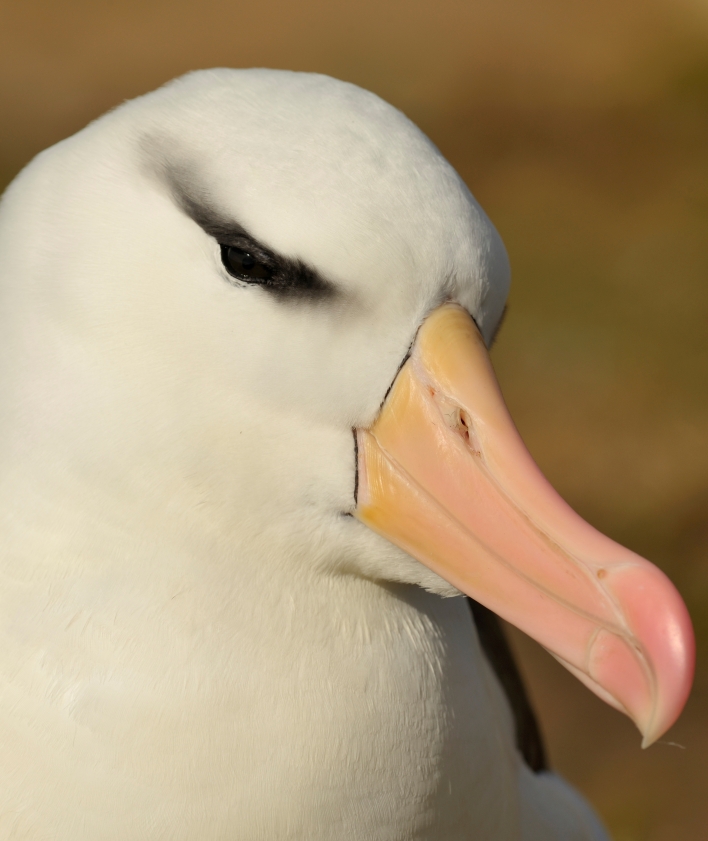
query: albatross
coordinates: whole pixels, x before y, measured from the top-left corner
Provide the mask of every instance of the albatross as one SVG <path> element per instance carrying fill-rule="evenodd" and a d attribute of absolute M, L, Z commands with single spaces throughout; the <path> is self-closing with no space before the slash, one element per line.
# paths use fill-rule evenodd
<path fill-rule="evenodd" d="M 529 633 L 599 696 L 635 720 L 646 746 L 677 719 L 691 686 L 693 641 L 687 610 L 660 570 L 586 525 L 554 492 L 529 456 L 506 410 L 486 351 L 505 309 L 510 267 L 499 235 L 452 167 L 409 119 L 371 93 L 321 75 L 276 71 L 221 69 L 195 72 L 120 107 L 36 157 L 7 189 L 0 211 L 0 838 L 33 841 L 271 840 L 600 841 L 606 834 L 583 798 L 551 771 L 530 767 L 518 747 L 511 705 L 483 649 L 465 596 Z"/>

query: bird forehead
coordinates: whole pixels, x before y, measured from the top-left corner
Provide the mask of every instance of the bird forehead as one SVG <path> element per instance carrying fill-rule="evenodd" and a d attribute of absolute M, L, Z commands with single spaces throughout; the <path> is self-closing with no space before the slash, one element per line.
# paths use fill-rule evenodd
<path fill-rule="evenodd" d="M 149 258 L 153 266 L 160 243 L 171 242 L 170 266 L 175 269 L 196 255 L 206 267 L 203 235 L 195 224 L 193 238 L 186 237 L 185 218 L 177 226 L 167 204 L 144 193 L 157 187 L 156 171 L 176 173 L 181 189 L 200 204 L 216 210 L 216 217 L 243 228 L 275 253 L 304 262 L 346 294 L 337 300 L 364 302 L 366 311 L 397 312 L 407 334 L 414 330 L 421 315 L 445 298 L 457 300 L 472 312 L 487 336 L 501 311 L 508 286 L 508 264 L 500 238 L 455 171 L 432 144 L 405 116 L 366 90 L 322 76 L 266 70 L 221 70 L 196 72 L 116 109 L 46 155 L 34 167 L 36 177 L 27 185 L 25 204 L 31 208 L 50 187 L 52 207 L 61 206 L 60 218 L 52 214 L 52 226 L 59 231 L 53 251 L 42 250 L 43 259 L 55 261 L 67 251 L 71 231 L 103 248 L 73 250 L 70 264 L 95 261 L 97 252 L 112 249 L 114 269 Z M 131 284 L 109 285 L 117 293 Z M 136 177 L 151 169 L 152 179 Z"/>
<path fill-rule="evenodd" d="M 343 248 L 365 261 L 368 252 L 380 264 L 387 252 L 392 261 L 451 260 L 453 251 L 469 261 L 479 247 L 486 221 L 456 173 L 429 140 L 406 117 L 374 95 L 348 84 L 321 76 L 274 71 L 233 71 L 195 73 L 142 99 L 147 133 L 160 148 L 163 158 L 186 174 L 194 189 L 230 213 L 256 235 L 268 239 L 275 249 L 306 259 L 327 262 L 327 243 L 333 247 L 331 264 L 321 267 L 336 272 Z"/>
<path fill-rule="evenodd" d="M 200 153 L 210 155 L 214 166 L 227 166 L 245 180 L 250 172 L 261 181 L 264 174 L 279 174 L 282 188 L 291 184 L 308 190 L 321 184 L 361 186 L 362 176 L 376 176 L 401 189 L 422 188 L 437 174 L 451 169 L 433 145 L 403 114 L 373 94 L 349 84 L 320 75 L 261 70 L 221 70 L 192 73 L 134 102 L 142 105 L 145 122 L 151 121 Z"/>

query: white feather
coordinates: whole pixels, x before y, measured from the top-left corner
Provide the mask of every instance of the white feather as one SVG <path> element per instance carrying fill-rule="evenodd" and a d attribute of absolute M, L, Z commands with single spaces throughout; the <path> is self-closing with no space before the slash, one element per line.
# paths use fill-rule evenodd
<path fill-rule="evenodd" d="M 354 488 L 353 427 L 370 424 L 425 314 L 446 298 L 465 305 L 488 337 L 500 316 L 508 287 L 508 265 L 501 240 L 460 179 L 431 143 L 405 117 L 370 93 L 326 77 L 264 70 L 197 72 L 121 107 L 36 158 L 10 187 L 0 206 L 0 529 L 0 839 L 79 841 L 262 839 L 565 841 L 606 837 L 586 805 L 555 776 L 530 774 L 514 748 L 510 711 L 480 651 L 466 605 L 445 582 L 351 518 Z M 277 300 L 262 289 L 231 282 L 221 263 L 219 245 L 179 208 L 173 181 L 284 256 L 304 261 L 337 287 L 336 297 L 319 303 Z"/>

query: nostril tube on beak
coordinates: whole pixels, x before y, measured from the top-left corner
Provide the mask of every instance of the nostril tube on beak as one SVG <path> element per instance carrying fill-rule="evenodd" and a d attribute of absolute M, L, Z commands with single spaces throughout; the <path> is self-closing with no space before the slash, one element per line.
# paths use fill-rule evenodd
<path fill-rule="evenodd" d="M 456 433 L 464 442 L 473 456 L 481 457 L 481 446 L 470 414 L 456 403 L 443 395 L 441 391 L 431 387 L 429 393 L 443 418 L 447 427 Z"/>
<path fill-rule="evenodd" d="M 642 558 L 600 534 L 574 512 L 548 484 L 524 446 L 503 401 L 482 337 L 466 311 L 447 304 L 430 315 L 421 327 L 409 357 L 401 369 L 372 428 L 359 431 L 360 487 L 356 516 L 464 592 L 531 635 L 592 690 L 611 705 L 630 714 L 642 732 L 644 746 L 654 741 L 677 719 L 690 690 L 695 651 L 690 619 L 679 595 L 663 573 Z"/>

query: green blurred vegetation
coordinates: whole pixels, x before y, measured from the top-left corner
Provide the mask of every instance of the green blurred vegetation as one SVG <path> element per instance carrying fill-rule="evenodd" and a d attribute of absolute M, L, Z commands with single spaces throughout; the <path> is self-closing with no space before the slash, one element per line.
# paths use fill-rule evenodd
<path fill-rule="evenodd" d="M 318 0 L 253 2 L 137 0 L 113 5 L 77 0 L 31 0 L 0 5 L 0 183 L 4 184 L 40 149 L 76 130 L 109 107 L 196 67 L 264 65 L 329 73 L 375 90 L 418 122 L 457 168 L 500 230 L 511 256 L 513 282 L 508 318 L 493 356 L 510 408 L 529 447 L 552 482 L 579 512 L 604 532 L 658 563 L 675 581 L 692 611 L 698 636 L 699 658 L 695 690 L 683 717 L 663 742 L 643 752 L 632 724 L 597 700 L 533 643 L 512 632 L 541 715 L 554 766 L 588 794 L 618 841 L 696 841 L 708 836 L 708 388 L 708 8 L 691 0 L 596 0 L 592 4 L 553 0 L 363 0 L 355 5 Z"/>

